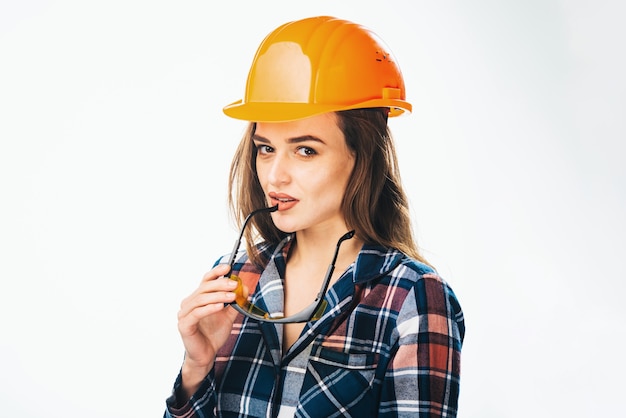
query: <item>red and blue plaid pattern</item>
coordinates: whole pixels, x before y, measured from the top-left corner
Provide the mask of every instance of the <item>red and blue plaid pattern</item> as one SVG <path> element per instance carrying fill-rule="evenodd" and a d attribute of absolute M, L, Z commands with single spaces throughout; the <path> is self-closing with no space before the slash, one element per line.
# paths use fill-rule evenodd
<path fill-rule="evenodd" d="M 239 315 L 228 341 L 218 354 L 214 368 L 205 379 L 196 394 L 184 405 L 179 405 L 180 374 L 175 384 L 173 394 L 168 400 L 164 417 L 275 417 L 280 409 L 284 390 L 294 390 L 283 386 L 290 362 L 304 349 L 310 349 L 306 370 L 295 409 L 295 417 L 456 417 L 459 392 L 460 358 L 465 329 L 462 311 L 454 292 L 431 268 L 410 258 L 396 250 L 366 244 L 355 262 L 329 290 L 326 296 L 329 306 L 321 319 L 306 325 L 300 338 L 286 353 L 282 353 L 279 325 L 258 322 Z M 234 270 L 250 288 L 260 289 L 261 270 L 249 263 L 244 255 L 235 265 Z M 276 246 L 261 245 L 259 250 L 283 272 L 289 244 Z M 262 294 L 254 294 L 255 303 L 263 303 Z"/>

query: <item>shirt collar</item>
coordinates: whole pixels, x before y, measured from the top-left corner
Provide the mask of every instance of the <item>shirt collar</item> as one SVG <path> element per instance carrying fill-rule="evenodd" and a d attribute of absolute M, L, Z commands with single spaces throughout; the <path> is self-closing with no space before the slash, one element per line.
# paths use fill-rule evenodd
<path fill-rule="evenodd" d="M 354 267 L 353 283 L 364 283 L 382 276 L 393 270 L 406 258 L 406 255 L 400 251 L 392 248 L 388 248 L 375 244 L 364 244 L 357 257 Z M 279 271 L 284 272 L 285 265 L 287 257 L 295 238 L 295 234 L 290 234 L 281 241 L 274 249 L 271 257 L 277 265 Z"/>

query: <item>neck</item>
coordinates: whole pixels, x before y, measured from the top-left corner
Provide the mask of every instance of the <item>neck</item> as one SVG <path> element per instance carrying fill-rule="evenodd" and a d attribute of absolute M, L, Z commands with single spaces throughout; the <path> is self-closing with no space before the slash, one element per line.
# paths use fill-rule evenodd
<path fill-rule="evenodd" d="M 339 239 L 348 231 L 347 227 L 345 231 L 300 231 L 296 233 L 295 247 L 293 248 L 289 257 L 289 262 L 300 265 L 309 265 L 313 268 L 327 267 L 331 261 Z M 351 238 L 344 240 L 341 244 L 335 265 L 337 270 L 342 271 L 346 269 L 356 258 L 364 243 L 356 236 Z"/>

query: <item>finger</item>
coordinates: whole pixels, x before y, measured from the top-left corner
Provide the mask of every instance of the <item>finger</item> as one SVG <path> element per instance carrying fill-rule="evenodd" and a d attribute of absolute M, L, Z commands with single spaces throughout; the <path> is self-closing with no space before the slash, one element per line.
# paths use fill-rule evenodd
<path fill-rule="evenodd" d="M 204 282 L 214 280 L 225 275 L 229 272 L 230 268 L 231 267 L 227 264 L 220 264 L 215 267 L 205 274 L 202 280 Z"/>
<path fill-rule="evenodd" d="M 187 313 L 179 312 L 178 325 L 178 329 L 182 336 L 192 336 L 199 331 L 199 324 L 204 320 L 208 320 L 213 315 L 219 313 L 229 306 L 228 302 L 224 303 L 212 303 L 196 306 Z M 234 309 L 230 308 L 225 313 L 227 318 L 232 323 L 238 314 Z M 223 324 L 223 319 L 218 320 Z M 235 296 L 231 292 L 230 295 Z"/>
<path fill-rule="evenodd" d="M 180 311 L 181 315 L 186 315 L 193 309 L 200 306 L 212 303 L 230 303 L 235 298 L 234 293 L 237 287 L 237 282 L 226 278 L 222 278 L 210 281 L 201 283 L 198 288 L 181 302 Z"/>
<path fill-rule="evenodd" d="M 211 304 L 207 305 L 201 306 L 195 308 L 185 315 L 179 316 L 178 325 L 179 332 L 183 335 L 193 335 L 198 329 L 198 325 L 201 320 L 217 313 L 223 310 L 225 306 L 224 304 Z"/>
<path fill-rule="evenodd" d="M 199 285 L 190 296 L 193 296 L 194 294 L 207 293 L 221 291 L 233 291 L 237 286 L 238 281 L 227 278 L 221 277 L 218 278 L 201 282 Z"/>
<path fill-rule="evenodd" d="M 180 307 L 179 314 L 179 319 L 189 314 L 196 309 L 212 305 L 221 306 L 233 302 L 236 296 L 231 286 L 224 290 L 218 290 L 212 289 L 211 291 L 201 292 L 196 292 L 183 300 Z"/>

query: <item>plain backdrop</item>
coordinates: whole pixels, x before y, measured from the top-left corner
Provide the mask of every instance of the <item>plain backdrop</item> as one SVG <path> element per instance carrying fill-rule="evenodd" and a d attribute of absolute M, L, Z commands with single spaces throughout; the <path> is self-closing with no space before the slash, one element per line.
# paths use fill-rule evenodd
<path fill-rule="evenodd" d="M 313 15 L 332 15 L 365 24 L 386 41 L 403 70 L 414 113 L 391 121 L 418 240 L 425 254 L 456 291 L 465 312 L 467 332 L 463 353 L 460 418 L 623 416 L 624 356 L 623 292 L 625 288 L 626 213 L 626 108 L 624 2 L 587 0 L 467 1 L 261 1 L 157 1 L 1 0 L 0 11 L 0 415 L 10 417 L 160 417 L 184 354 L 175 324 L 179 304 L 219 256 L 231 249 L 236 233 L 226 205 L 226 182 L 231 156 L 246 124 L 223 116 L 222 106 L 241 98 L 251 58 L 263 37 L 281 23 Z"/>

